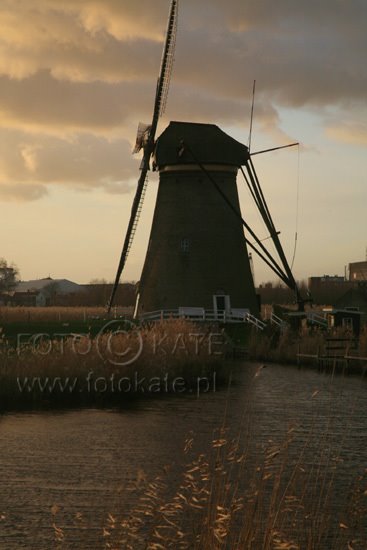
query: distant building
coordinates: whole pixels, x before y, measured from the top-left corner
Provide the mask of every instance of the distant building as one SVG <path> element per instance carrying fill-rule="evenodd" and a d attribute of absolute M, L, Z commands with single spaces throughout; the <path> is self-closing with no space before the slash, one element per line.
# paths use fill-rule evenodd
<path fill-rule="evenodd" d="M 312 287 L 321 286 L 327 284 L 338 285 L 345 282 L 345 278 L 344 276 L 334 275 L 335 276 L 328 275 L 325 275 L 321 276 L 317 276 L 309 277 L 308 281 L 308 285 L 310 289 Z"/>
<path fill-rule="evenodd" d="M 363 262 L 358 262 L 350 263 L 349 266 L 349 280 L 352 282 L 363 281 L 367 281 L 367 261 L 361 261 Z"/>
<path fill-rule="evenodd" d="M 361 282 L 351 288 L 334 303 L 334 307 L 327 312 L 328 314 L 329 326 L 334 327 L 341 327 L 351 329 L 355 334 L 359 334 L 361 326 L 367 323 L 367 281 L 365 282 Z"/>
<path fill-rule="evenodd" d="M 331 308 L 323 310 L 326 315 L 329 329 L 341 328 L 345 330 L 349 331 L 355 335 L 355 336 L 359 336 L 362 324 L 363 315 L 361 312 L 347 309 L 336 309 Z"/>
<path fill-rule="evenodd" d="M 9 293 L 9 299 L 8 303 L 14 306 L 41 307 L 45 307 L 48 301 L 48 297 L 43 290 L 38 291 L 36 290 L 30 290 L 28 291 L 13 291 Z"/>
<path fill-rule="evenodd" d="M 19 292 L 38 291 L 47 289 L 50 292 L 55 292 L 58 294 L 70 294 L 82 291 L 81 290 L 82 286 L 66 279 L 52 279 L 51 276 L 43 279 L 26 281 L 22 281 L 17 284 L 15 291 Z"/>
<path fill-rule="evenodd" d="M 49 278 L 19 282 L 14 290 L 0 294 L 0 306 L 15 306 L 34 307 L 57 306 L 80 307 L 102 307 L 106 306 L 111 295 L 113 283 L 105 283 L 78 284 L 66 279 L 55 279 Z M 118 285 L 115 301 L 116 306 L 127 308 L 126 313 L 132 313 L 136 298 L 136 283 L 125 283 Z"/>
<path fill-rule="evenodd" d="M 60 301 L 72 295 L 80 293 L 84 291 L 82 286 L 66 279 L 53 279 L 50 277 L 44 279 L 25 281 L 19 282 L 13 291 L 8 294 L 9 298 L 9 303 L 16 306 L 21 306 L 42 307 L 59 304 Z"/>
<path fill-rule="evenodd" d="M 359 311 L 367 315 L 367 281 L 363 282 L 359 282 L 357 286 L 350 289 L 341 297 L 334 304 L 336 308 L 340 308 L 347 309 L 355 311 Z"/>
<path fill-rule="evenodd" d="M 313 276 L 308 278 L 308 289 L 314 302 L 320 304 L 332 304 L 346 292 L 350 288 L 354 285 L 351 282 L 346 280 L 344 276 L 336 275 L 325 275 L 321 276 Z"/>

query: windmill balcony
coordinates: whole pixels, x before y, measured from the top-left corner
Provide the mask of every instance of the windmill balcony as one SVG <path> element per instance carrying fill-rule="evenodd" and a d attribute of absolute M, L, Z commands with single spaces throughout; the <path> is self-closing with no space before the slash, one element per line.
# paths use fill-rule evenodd
<path fill-rule="evenodd" d="M 193 307 L 179 307 L 178 309 L 160 310 L 150 312 L 140 315 L 140 320 L 144 322 L 150 321 L 152 322 L 173 319 L 185 319 L 190 321 L 201 322 L 241 323 L 247 323 L 252 325 L 261 330 L 265 329 L 266 324 L 262 321 L 250 313 L 249 309 L 231 309 L 230 311 L 220 310 L 208 310 L 203 308 Z"/>

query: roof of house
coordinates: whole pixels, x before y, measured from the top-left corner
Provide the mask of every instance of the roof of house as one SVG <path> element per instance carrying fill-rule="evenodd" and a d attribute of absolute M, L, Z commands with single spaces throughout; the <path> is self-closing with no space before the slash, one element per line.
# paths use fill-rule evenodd
<path fill-rule="evenodd" d="M 48 278 L 36 280 L 24 281 L 19 282 L 14 290 L 16 292 L 20 292 L 39 291 L 47 289 L 50 287 L 55 287 L 55 291 L 59 294 L 70 294 L 82 291 L 83 290 L 82 286 L 66 279 L 53 279 L 49 277 Z"/>
<path fill-rule="evenodd" d="M 363 311 L 340 308 L 333 308 L 329 309 L 322 310 L 326 313 L 333 315 L 337 315 L 339 314 L 351 316 L 361 316 L 366 314 Z"/>
<path fill-rule="evenodd" d="M 367 310 L 367 287 L 362 286 L 350 289 L 337 300 L 335 304 L 334 303 L 335 308 L 342 309 L 346 307 L 356 307 L 363 308 Z"/>
<path fill-rule="evenodd" d="M 185 164 L 196 164 L 195 159 L 204 164 L 222 164 L 239 167 L 247 163 L 250 157 L 247 147 L 224 132 L 217 126 L 213 124 L 208 124 L 172 121 L 157 140 L 154 155 L 154 162 L 158 167 L 170 165 Z"/>

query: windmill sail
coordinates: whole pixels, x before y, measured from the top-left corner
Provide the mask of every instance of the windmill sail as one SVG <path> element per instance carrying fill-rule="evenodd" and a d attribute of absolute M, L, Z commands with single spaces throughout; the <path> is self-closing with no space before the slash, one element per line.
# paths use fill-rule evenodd
<path fill-rule="evenodd" d="M 151 130 L 151 126 L 140 122 L 138 128 L 135 146 L 132 152 L 134 154 L 136 154 L 140 152 L 140 150 L 146 147 L 148 143 L 149 139 L 149 135 Z"/>
<path fill-rule="evenodd" d="M 118 286 L 121 277 L 137 226 L 138 218 L 141 208 L 141 204 L 146 184 L 146 180 L 151 156 L 153 151 L 156 132 L 159 118 L 163 113 L 166 102 L 172 70 L 173 64 L 177 30 L 178 10 L 178 0 L 172 0 L 170 8 L 167 31 L 163 51 L 160 72 L 158 79 L 152 119 L 149 132 L 144 140 L 144 131 L 138 144 L 139 134 L 139 128 L 136 148 L 142 146 L 144 150 L 140 176 L 138 182 L 136 192 L 133 203 L 129 222 L 118 267 L 114 284 L 108 306 L 108 312 L 111 309 Z"/>

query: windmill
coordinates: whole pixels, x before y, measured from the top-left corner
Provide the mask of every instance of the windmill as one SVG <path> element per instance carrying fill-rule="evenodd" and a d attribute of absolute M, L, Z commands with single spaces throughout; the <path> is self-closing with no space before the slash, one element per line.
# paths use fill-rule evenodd
<path fill-rule="evenodd" d="M 154 311 L 170 316 L 178 312 L 193 318 L 235 319 L 244 314 L 258 317 L 259 305 L 255 291 L 248 250 L 254 251 L 286 285 L 293 289 L 300 309 L 304 308 L 303 301 L 282 247 L 252 161 L 252 156 L 263 152 L 250 153 L 249 148 L 232 138 L 215 125 L 184 122 L 172 122 L 156 141 L 155 137 L 158 120 L 165 106 L 172 68 L 177 28 L 178 1 L 172 0 L 157 87 L 151 125 L 139 125 L 135 151 L 143 150 L 141 170 L 120 260 L 109 304 L 111 309 L 118 285 L 137 226 L 152 156 L 154 169 L 159 171 L 160 181 L 148 248 L 140 283 L 135 312 L 138 317 L 151 318 Z M 238 197 L 237 173 L 241 173 L 268 231 L 277 252 L 278 260 L 273 256 L 242 216 Z"/>

